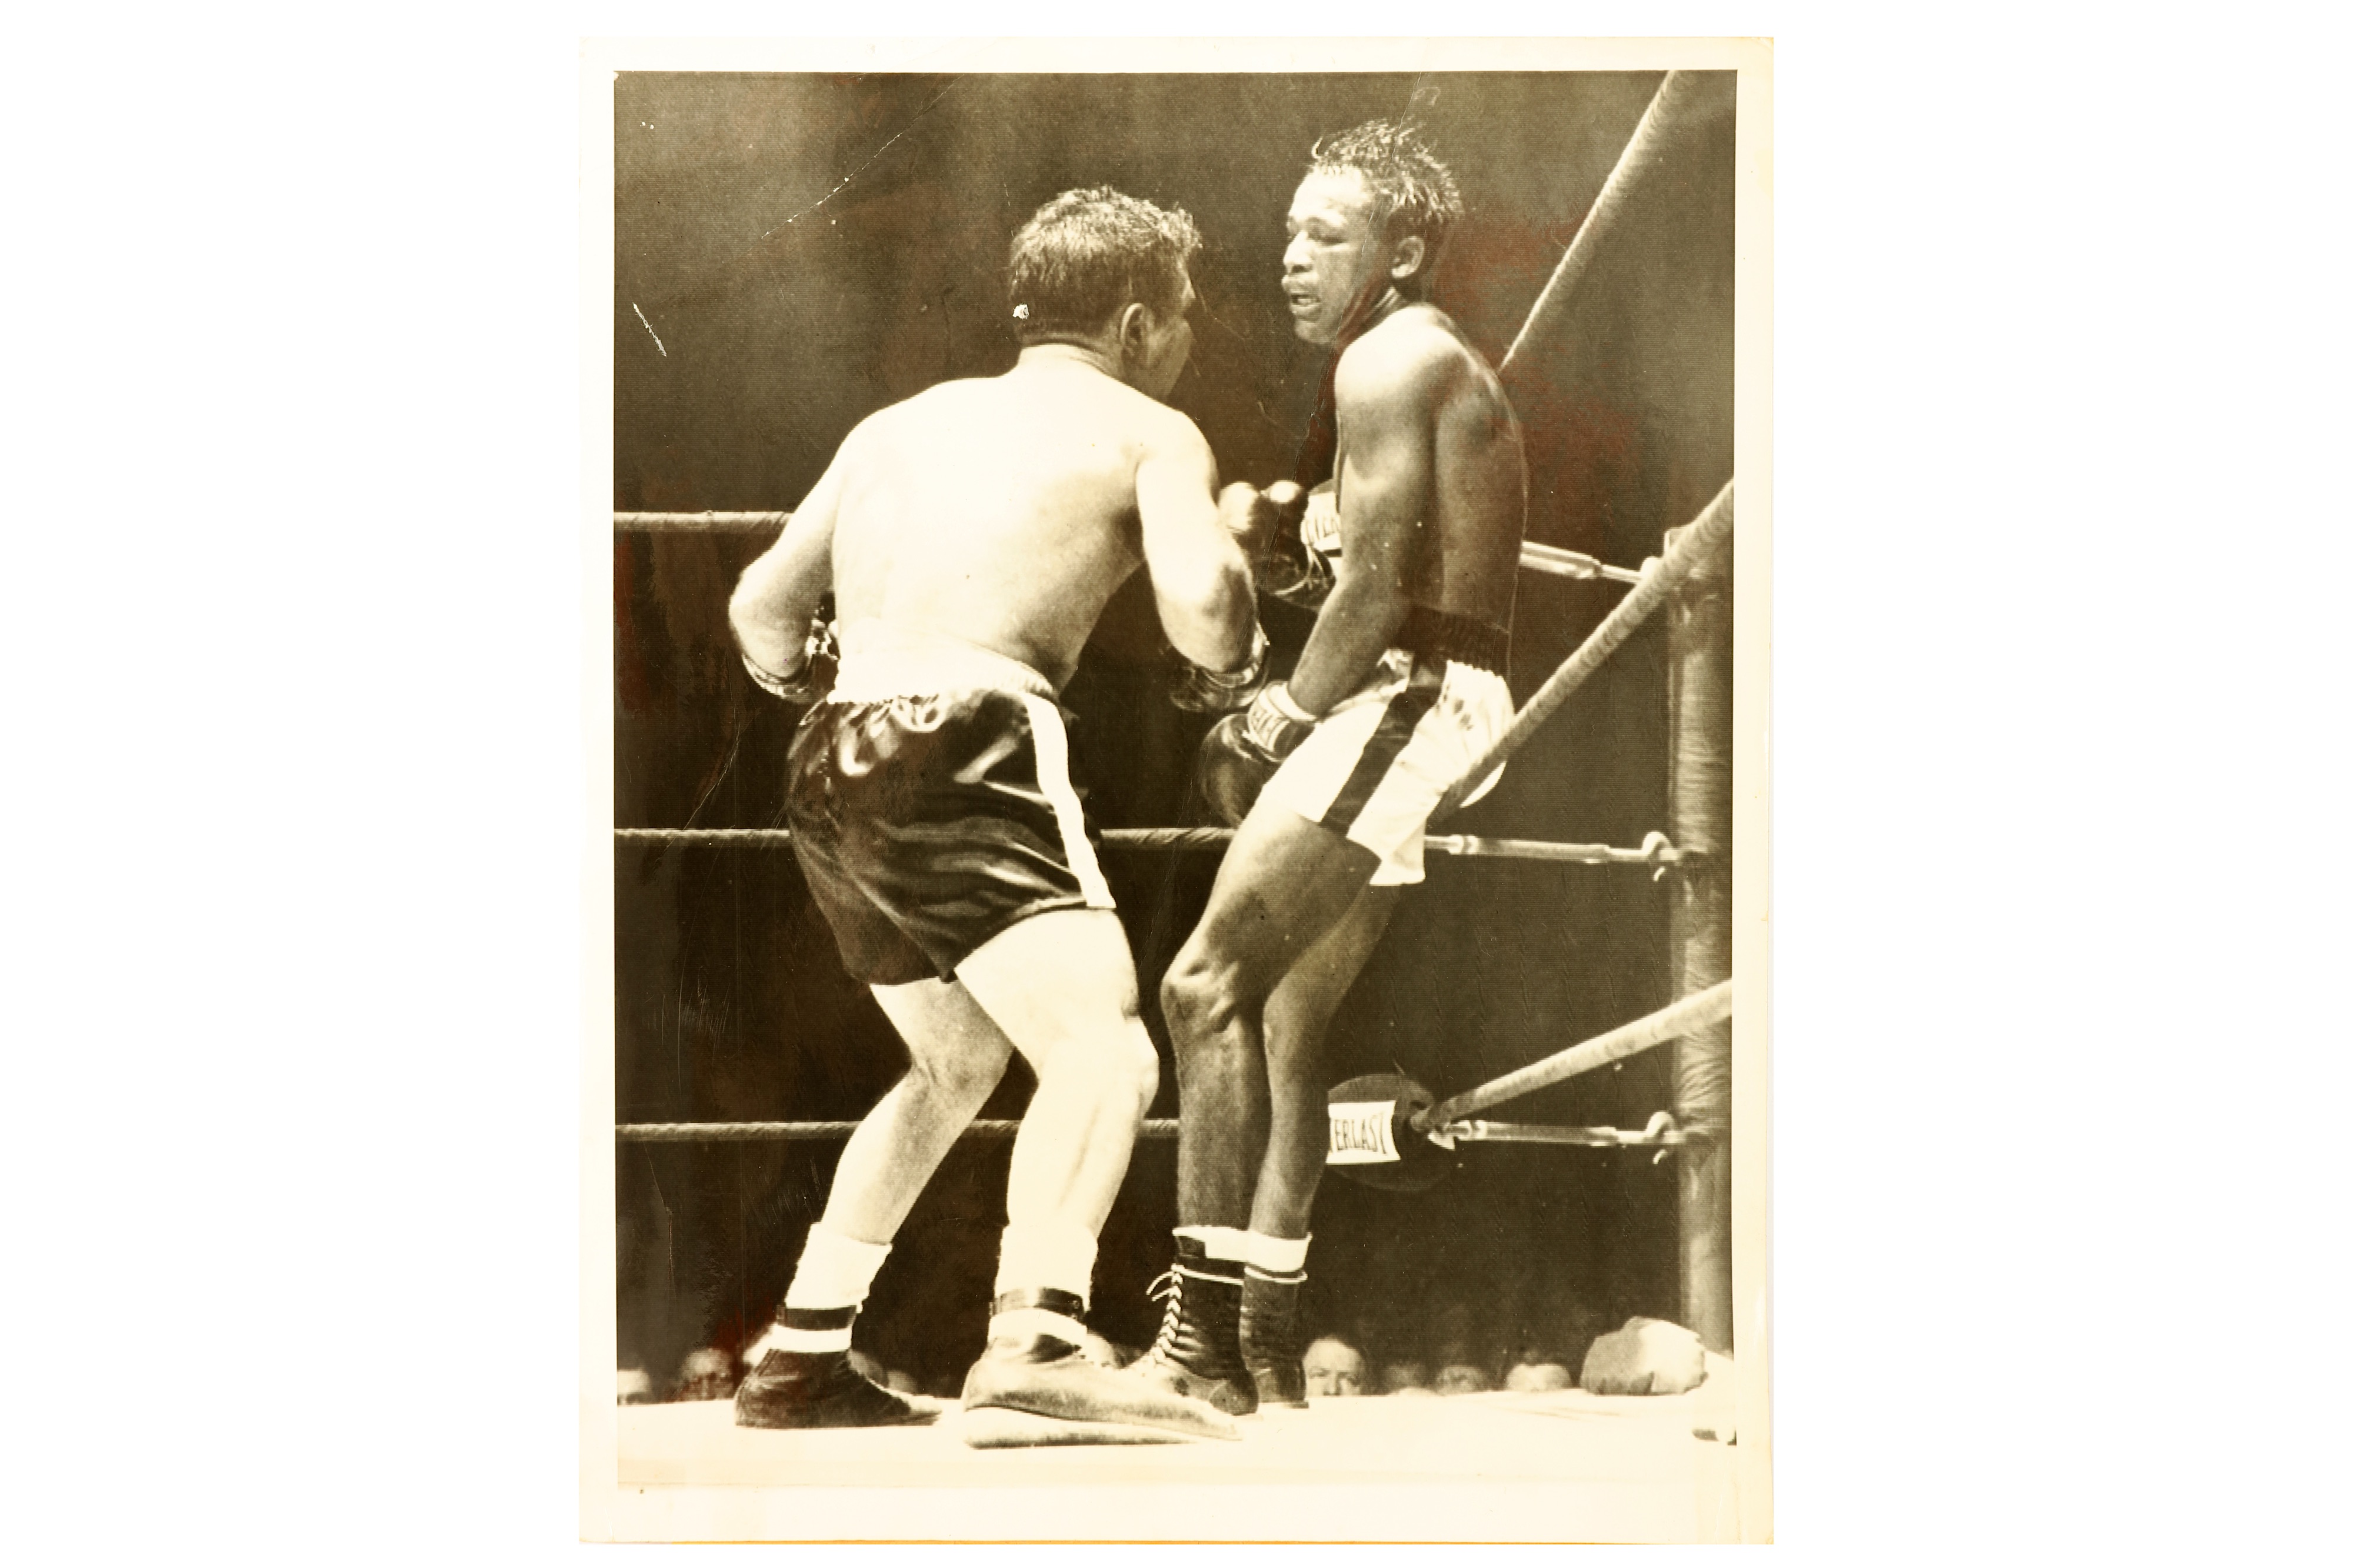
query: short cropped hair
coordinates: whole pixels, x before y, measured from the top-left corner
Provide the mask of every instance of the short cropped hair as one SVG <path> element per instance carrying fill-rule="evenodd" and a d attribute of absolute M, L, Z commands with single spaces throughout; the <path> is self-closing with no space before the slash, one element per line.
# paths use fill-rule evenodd
<path fill-rule="evenodd" d="M 1428 257 L 1413 280 L 1425 286 L 1434 275 L 1448 238 L 1464 216 L 1464 205 L 1452 172 L 1431 152 L 1418 122 L 1409 119 L 1378 119 L 1319 140 L 1311 151 L 1311 167 L 1314 172 L 1355 171 L 1364 179 L 1375 203 L 1374 219 L 1392 239 L 1410 235 L 1422 237 Z"/>
<path fill-rule="evenodd" d="M 1008 286 L 1018 337 L 1025 344 L 1049 338 L 1094 334 L 1129 302 L 1141 302 L 1162 313 L 1175 312 L 1183 300 L 1186 268 L 1202 244 L 1191 216 L 1180 209 L 1165 209 L 1103 186 L 1067 191 L 1041 206 L 1013 237 L 1008 265 Z"/>

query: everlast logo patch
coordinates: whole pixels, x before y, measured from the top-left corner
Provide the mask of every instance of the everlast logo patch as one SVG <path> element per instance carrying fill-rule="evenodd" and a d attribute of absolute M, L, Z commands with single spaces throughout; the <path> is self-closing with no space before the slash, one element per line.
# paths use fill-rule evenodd
<path fill-rule="evenodd" d="M 1330 1131 L 1326 1165 L 1396 1163 L 1400 1158 L 1391 1136 L 1396 1103 L 1393 1100 L 1375 1102 L 1333 1102 L 1327 1106 Z"/>

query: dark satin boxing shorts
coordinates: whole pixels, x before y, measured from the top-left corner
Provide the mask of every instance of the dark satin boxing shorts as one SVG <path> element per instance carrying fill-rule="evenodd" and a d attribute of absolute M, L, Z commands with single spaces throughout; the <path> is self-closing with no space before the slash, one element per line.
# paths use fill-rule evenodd
<path fill-rule="evenodd" d="M 949 978 L 970 953 L 1015 923 L 1035 914 L 1068 908 L 1113 908 L 1069 775 L 1067 736 L 1058 705 L 1047 698 L 1003 689 L 971 689 L 871 701 L 818 703 L 807 715 L 789 751 L 786 814 L 795 852 L 852 978 L 872 985 Z"/>

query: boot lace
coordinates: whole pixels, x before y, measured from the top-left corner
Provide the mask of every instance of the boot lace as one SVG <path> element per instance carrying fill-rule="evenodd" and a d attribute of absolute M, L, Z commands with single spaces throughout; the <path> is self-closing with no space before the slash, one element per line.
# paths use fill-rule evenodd
<path fill-rule="evenodd" d="M 1173 1350 L 1183 1321 L 1181 1277 L 1178 1270 L 1172 1268 L 1155 1279 L 1147 1289 L 1147 1299 L 1166 1303 L 1162 1324 L 1145 1359 L 1165 1363 L 1173 1361 Z"/>

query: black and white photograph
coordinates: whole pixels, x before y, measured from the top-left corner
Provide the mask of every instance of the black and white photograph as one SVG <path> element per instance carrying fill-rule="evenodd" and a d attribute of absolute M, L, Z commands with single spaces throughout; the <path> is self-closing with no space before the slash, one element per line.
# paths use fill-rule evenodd
<path fill-rule="evenodd" d="M 1769 51 L 1750 43 L 1003 46 L 932 51 L 591 47 L 583 80 L 588 239 L 587 364 L 609 363 L 608 511 L 588 525 L 610 563 L 610 956 L 608 1019 L 584 1048 L 584 1225 L 610 1236 L 583 1301 L 583 1533 L 604 1539 L 1754 1541 L 1772 1539 L 1764 1217 L 1763 767 L 1767 532 Z M 837 1524 L 826 1500 L 881 1489 L 898 1499 Z"/>
<path fill-rule="evenodd" d="M 2348 944 L 2352 517 L 2327 465 L 2350 426 L 2340 17 L 2261 3 L 2201 27 L 2108 7 L 1586 6 L 1570 10 L 808 11 L 702 5 L 40 13 L 14 34 L 9 761 L 12 1561 L 540 1561 L 738 1544 L 794 1563 L 944 1544 L 970 1560 L 1275 1546 L 1351 1562 L 1447 1550 L 1772 1544 L 1810 1562 L 2341 1558 L 2348 1376 L 2334 1344 L 2346 1184 L 2333 1127 L 2353 1066 L 2336 984 Z"/>

